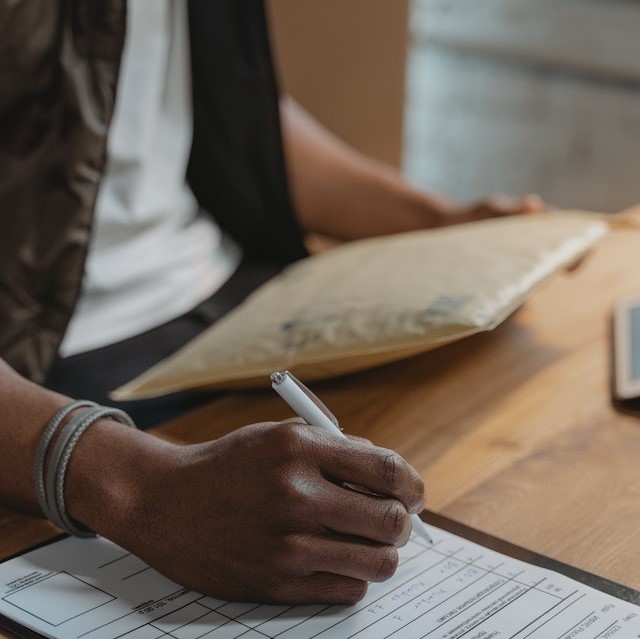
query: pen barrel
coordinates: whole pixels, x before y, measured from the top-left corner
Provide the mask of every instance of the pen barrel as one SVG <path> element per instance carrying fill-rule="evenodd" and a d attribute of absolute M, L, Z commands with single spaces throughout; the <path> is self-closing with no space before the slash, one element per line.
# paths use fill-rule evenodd
<path fill-rule="evenodd" d="M 293 410 L 304 420 L 310 425 L 324 428 L 329 431 L 342 437 L 346 437 L 338 427 L 303 393 L 290 378 L 286 377 L 279 383 L 273 383 L 272 387 Z"/>

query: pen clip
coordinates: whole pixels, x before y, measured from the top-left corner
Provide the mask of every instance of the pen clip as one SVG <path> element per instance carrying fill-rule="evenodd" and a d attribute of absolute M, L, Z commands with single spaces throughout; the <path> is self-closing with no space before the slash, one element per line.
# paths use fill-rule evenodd
<path fill-rule="evenodd" d="M 277 385 L 283 383 L 286 377 L 287 378 L 296 385 L 323 414 L 341 431 L 343 430 L 335 416 L 319 398 L 307 387 L 289 371 L 285 371 L 283 372 L 276 372 L 271 375 L 271 381 Z"/>

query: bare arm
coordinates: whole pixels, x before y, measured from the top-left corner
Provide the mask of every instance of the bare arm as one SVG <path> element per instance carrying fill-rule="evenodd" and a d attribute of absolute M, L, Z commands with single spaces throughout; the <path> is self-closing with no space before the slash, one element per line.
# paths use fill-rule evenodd
<path fill-rule="evenodd" d="M 133 552 L 167 576 L 195 590 L 221 598 L 285 603 L 353 603 L 364 595 L 368 582 L 389 578 L 398 564 L 397 546 L 406 542 L 410 531 L 409 513 L 421 510 L 424 498 L 423 485 L 415 471 L 393 452 L 358 441 L 343 440 L 297 421 L 249 425 L 215 441 L 182 447 L 104 419 L 85 431 L 75 448 L 68 468 L 66 498 L 69 513 L 74 519 Z M 32 483 L 33 462 L 39 436 L 55 411 L 70 400 L 24 380 L 0 360 L 0 441 L 0 501 L 36 515 L 40 514 Z M 374 497 L 342 488 L 342 481 L 366 486 L 387 498 Z"/>
<path fill-rule="evenodd" d="M 281 100 L 281 109 L 285 149 L 293 196 L 301 223 L 306 230 L 345 240 L 439 226 L 502 215 L 532 212 L 542 208 L 542 202 L 535 196 L 516 199 L 499 196 L 471 205 L 460 205 L 446 198 L 427 193 L 410 185 L 398 171 L 351 148 L 321 126 L 292 99 L 288 97 Z"/>

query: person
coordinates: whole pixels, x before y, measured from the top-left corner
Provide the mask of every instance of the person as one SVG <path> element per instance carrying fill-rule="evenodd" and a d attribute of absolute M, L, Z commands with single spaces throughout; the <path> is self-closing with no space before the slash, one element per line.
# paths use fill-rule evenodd
<path fill-rule="evenodd" d="M 306 256 L 303 233 L 312 232 L 347 240 L 536 210 L 542 205 L 536 197 L 513 200 L 498 198 L 463 207 L 410 186 L 397 172 L 358 153 L 329 134 L 289 97 L 279 95 L 272 67 L 262 0 L 147 0 L 37 3 L 0 1 L 0 212 L 0 406 L 0 502 L 38 517 L 45 513 L 33 477 L 48 424 L 60 438 L 48 450 L 48 469 L 64 430 L 94 408 L 77 407 L 56 424 L 51 418 L 76 398 L 108 402 L 107 391 L 174 349 L 232 308 L 252 289 L 289 262 Z M 417 472 L 395 453 L 356 439 L 341 440 L 295 420 L 251 424 L 217 440 L 183 447 L 125 426 L 108 414 L 94 420 L 75 442 L 66 467 L 63 499 L 69 521 L 115 541 L 182 585 L 225 599 L 296 603 L 354 603 L 364 595 L 368 582 L 389 578 L 397 567 L 397 549 L 410 535 L 409 515 L 424 506 L 424 486 Z M 187 397 L 154 408 L 162 417 L 191 406 Z M 383 498 L 344 488 L 345 483 L 361 485 Z M 154 407 L 147 404 L 136 407 L 141 421 Z"/>

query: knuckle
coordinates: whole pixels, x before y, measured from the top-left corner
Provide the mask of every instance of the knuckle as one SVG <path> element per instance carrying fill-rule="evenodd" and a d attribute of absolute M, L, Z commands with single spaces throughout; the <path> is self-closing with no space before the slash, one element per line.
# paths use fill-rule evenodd
<path fill-rule="evenodd" d="M 280 478 L 280 482 L 279 491 L 282 504 L 285 508 L 298 507 L 302 505 L 309 499 L 309 495 L 311 491 L 310 480 L 294 466 L 285 470 Z"/>
<path fill-rule="evenodd" d="M 304 490 L 297 478 L 297 472 L 295 468 L 286 467 L 282 469 L 276 479 L 275 484 L 272 489 L 277 497 L 277 500 L 280 506 L 279 511 L 290 519 L 295 516 L 304 501 Z"/>
<path fill-rule="evenodd" d="M 260 594 L 260 602 L 268 604 L 280 604 L 288 602 L 291 597 L 292 582 L 294 581 L 289 575 L 283 574 L 277 574 L 266 580 L 261 586 L 259 590 Z"/>
<path fill-rule="evenodd" d="M 279 546 L 275 552 L 275 556 L 277 560 L 277 564 L 290 570 L 294 570 L 297 572 L 307 564 L 308 554 L 306 546 L 299 535 L 292 534 L 283 537 Z"/>
<path fill-rule="evenodd" d="M 397 551 L 393 546 L 385 548 L 381 558 L 378 563 L 377 570 L 373 581 L 385 581 L 394 575 L 398 566 L 399 560 L 399 556 Z"/>
<path fill-rule="evenodd" d="M 281 450 L 288 454 L 294 454 L 299 453 L 304 445 L 303 438 L 303 432 L 299 423 L 292 420 L 280 423 L 275 431 L 278 440 L 278 444 Z"/>
<path fill-rule="evenodd" d="M 351 579 L 342 586 L 343 592 L 341 598 L 345 604 L 355 604 L 362 600 L 366 595 L 368 587 L 368 583 L 365 581 Z"/>
<path fill-rule="evenodd" d="M 292 466 L 279 479 L 277 489 L 271 492 L 278 509 L 270 515 L 273 522 L 278 522 L 283 529 L 292 533 L 303 533 L 318 529 L 326 515 L 327 511 L 331 509 L 326 500 L 325 489 L 322 485 L 322 478 L 314 473 L 310 473 L 302 466 Z"/>
<path fill-rule="evenodd" d="M 385 509 L 383 517 L 382 528 L 390 542 L 394 543 L 400 539 L 406 526 L 406 512 L 403 506 L 397 502 L 393 502 Z"/>
<path fill-rule="evenodd" d="M 381 466 L 381 475 L 383 480 L 387 486 L 394 488 L 397 486 L 400 469 L 402 465 L 402 460 L 400 456 L 393 451 L 385 451 L 380 462 Z"/>
<path fill-rule="evenodd" d="M 329 444 L 325 440 L 327 435 L 323 432 L 318 433 L 318 429 L 310 428 L 299 419 L 278 423 L 276 444 L 283 459 L 293 459 L 298 460 L 300 464 L 310 466 L 317 466 L 324 450 L 330 445 L 334 445 L 333 438 L 329 438 Z"/>

